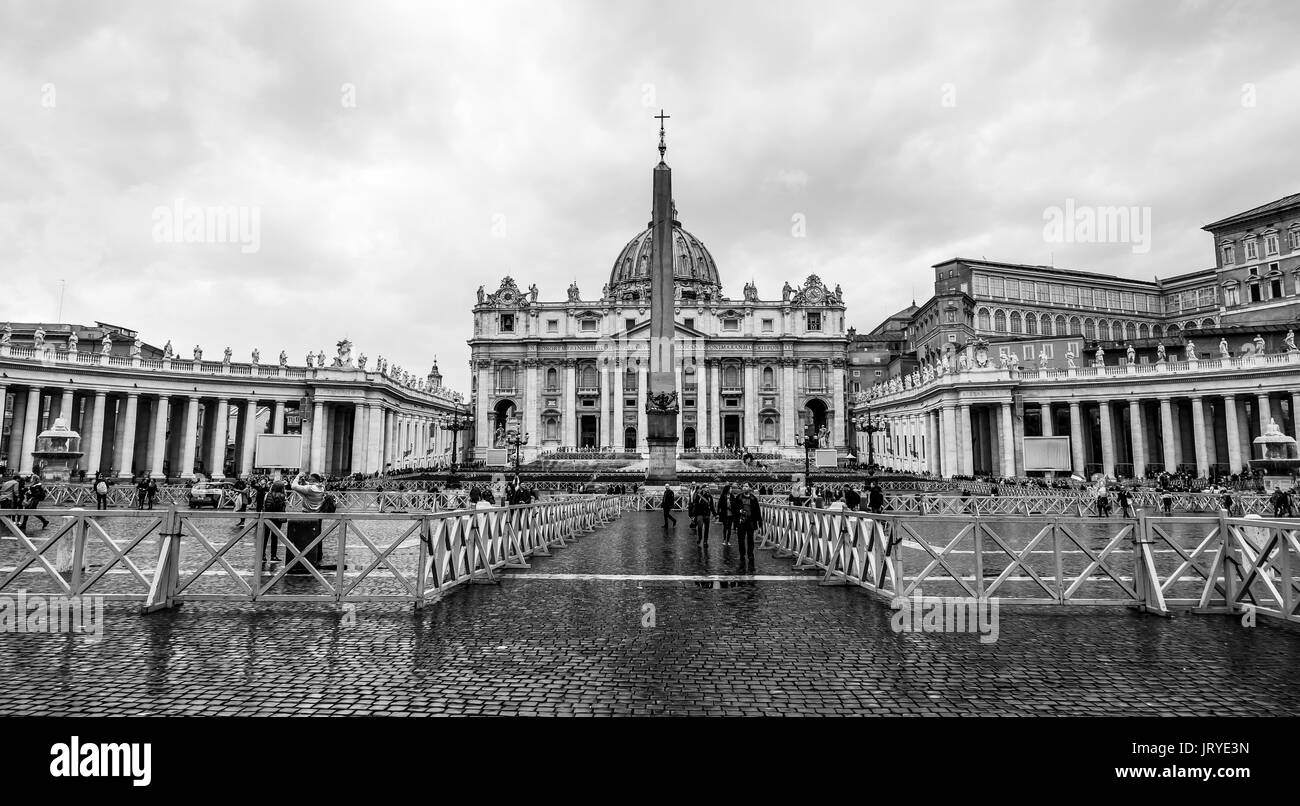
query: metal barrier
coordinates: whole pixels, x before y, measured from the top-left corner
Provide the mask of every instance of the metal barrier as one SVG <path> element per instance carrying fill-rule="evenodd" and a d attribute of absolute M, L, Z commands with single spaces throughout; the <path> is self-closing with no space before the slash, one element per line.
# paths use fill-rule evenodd
<path fill-rule="evenodd" d="M 161 511 L 97 511 L 0 510 L 0 536 L 14 537 L 0 542 L 0 591 L 21 589 L 34 594 L 88 595 L 143 602 L 145 612 L 171 607 L 178 601 L 411 602 L 418 609 L 457 585 L 473 581 L 497 581 L 496 571 L 503 567 L 527 567 L 527 557 L 548 554 L 551 546 L 560 546 L 620 517 L 624 504 L 618 496 L 588 496 L 517 506 L 433 513 L 249 513 L 244 526 L 234 526 L 244 513 L 183 511 L 174 507 Z M 24 515 L 50 517 L 52 524 L 35 536 L 18 525 Z M 283 544 L 285 561 L 276 568 L 263 562 L 267 548 Z M 328 548 L 334 562 L 322 562 Z"/>
<path fill-rule="evenodd" d="M 1149 516 L 1143 511 L 1131 519 L 968 514 L 876 514 L 763 503 L 762 546 L 794 561 L 796 567 L 821 569 L 824 584 L 853 584 L 886 599 L 915 595 L 923 586 L 926 594 L 997 600 L 1003 605 L 1124 605 L 1167 616 L 1173 607 L 1184 606 L 1201 613 L 1255 613 L 1300 623 L 1300 521 L 1232 518 L 1222 511 L 1216 516 Z"/>

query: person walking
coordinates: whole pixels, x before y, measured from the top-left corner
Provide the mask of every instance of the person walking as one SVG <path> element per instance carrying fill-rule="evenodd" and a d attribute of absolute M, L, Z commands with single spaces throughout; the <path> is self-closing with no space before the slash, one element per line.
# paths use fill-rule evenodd
<path fill-rule="evenodd" d="M 716 504 L 716 511 L 723 530 L 723 546 L 730 546 L 735 511 L 735 504 L 730 484 L 725 484 L 722 488 Z"/>
<path fill-rule="evenodd" d="M 234 511 L 242 513 L 241 517 L 234 528 L 242 528 L 245 523 L 248 510 L 249 511 L 253 493 L 251 485 L 242 478 L 238 478 L 234 485 L 235 499 L 235 504 Z"/>
<path fill-rule="evenodd" d="M 755 564 L 754 555 L 754 531 L 762 527 L 762 516 L 758 498 L 754 495 L 749 484 L 745 483 L 736 501 L 736 514 L 737 538 L 739 545 L 742 570 L 753 570 Z"/>
<path fill-rule="evenodd" d="M 873 513 L 878 514 L 883 513 L 885 506 L 885 498 L 883 490 L 878 482 L 873 481 L 870 488 L 868 496 L 868 510 Z"/>
<path fill-rule="evenodd" d="M 1122 486 L 1117 489 L 1116 497 L 1121 509 L 1122 518 L 1133 518 L 1131 493 L 1124 487 Z"/>
<path fill-rule="evenodd" d="M 149 486 L 150 480 L 147 475 L 142 475 L 135 484 L 136 492 L 136 508 L 140 510 L 153 507 L 147 505 L 149 501 Z"/>
<path fill-rule="evenodd" d="M 1167 516 L 1172 514 L 1173 492 L 1166 484 L 1162 484 L 1160 488 L 1160 494 L 1163 512 Z"/>
<path fill-rule="evenodd" d="M 37 509 L 42 501 L 46 498 L 47 492 L 38 476 L 32 475 L 30 484 L 26 487 L 24 508 Z M 36 517 L 41 521 L 41 529 L 49 526 L 49 521 L 37 513 Z M 19 525 L 21 529 L 26 530 L 28 522 L 28 516 L 24 515 Z"/>
<path fill-rule="evenodd" d="M 108 510 L 107 498 L 108 492 L 108 482 L 97 473 L 94 481 L 93 488 L 96 498 L 96 510 Z"/>
<path fill-rule="evenodd" d="M 267 521 L 267 532 L 263 543 L 261 560 L 264 568 L 269 569 L 272 563 L 280 562 L 278 552 L 280 535 L 285 533 L 286 518 L 272 518 Z M 281 513 L 287 511 L 287 499 L 284 482 L 276 481 L 265 494 L 263 502 L 259 508 L 262 512 Z M 270 561 L 267 560 L 267 548 L 269 544 L 270 550 Z M 288 538 L 286 533 L 286 543 Z"/>
<path fill-rule="evenodd" d="M 663 495 L 662 505 L 664 520 L 664 528 L 668 528 L 670 520 L 673 528 L 678 524 L 674 515 L 673 517 L 672 511 L 676 503 L 676 495 L 671 486 L 666 486 Z"/>
<path fill-rule="evenodd" d="M 711 519 L 715 513 L 714 501 L 706 486 L 697 490 L 691 514 L 696 528 L 697 542 L 701 545 L 707 547 Z"/>

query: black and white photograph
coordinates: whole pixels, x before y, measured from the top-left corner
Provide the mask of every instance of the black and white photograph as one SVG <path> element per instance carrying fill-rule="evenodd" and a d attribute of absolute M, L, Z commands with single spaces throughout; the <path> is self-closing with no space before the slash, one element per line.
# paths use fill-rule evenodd
<path fill-rule="evenodd" d="M 336 794 L 346 765 L 406 747 L 448 759 L 497 753 L 484 782 L 517 765 L 602 769 L 589 750 L 638 754 L 630 736 L 682 754 L 650 775 L 666 785 L 693 754 L 731 753 L 738 771 L 777 758 L 815 778 L 861 764 L 971 795 L 1003 776 L 1074 788 L 1196 785 L 1217 797 L 1282 780 L 1300 705 L 1300 196 L 1300 5 L 1287 0 L 722 2 L 207 0 L 15 0 L 0 9 L 0 715 L 9 726 L 5 766 L 37 792 L 191 792 L 211 775 L 270 794 Z M 401 775 L 429 784 L 420 762 L 405 757 Z M 940 742 L 954 757 L 898 749 Z"/>

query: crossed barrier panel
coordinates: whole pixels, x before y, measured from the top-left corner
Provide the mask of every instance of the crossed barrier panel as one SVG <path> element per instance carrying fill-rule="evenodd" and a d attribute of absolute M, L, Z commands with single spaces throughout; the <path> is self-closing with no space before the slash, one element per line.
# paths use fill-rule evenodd
<path fill-rule="evenodd" d="M 953 515 L 876 514 L 763 504 L 762 546 L 794 561 L 795 567 L 822 570 L 824 584 L 856 584 L 886 599 L 924 594 L 981 600 L 995 598 L 1003 605 L 1125 605 L 1168 616 L 1179 605 L 1204 613 L 1255 613 L 1300 623 L 1300 521 L 1229 517 L 1223 510 L 1215 516 L 1150 516 L 1143 510 L 1130 519 L 963 514 Z"/>
<path fill-rule="evenodd" d="M 23 590 L 31 595 L 100 596 L 110 600 L 142 601 L 146 611 L 168 608 L 181 601 L 409 602 L 419 608 L 466 582 L 493 582 L 502 567 L 527 567 L 527 558 L 545 553 L 618 518 L 624 506 L 619 496 L 590 496 L 515 506 L 445 512 L 379 513 L 249 513 L 240 526 L 241 512 L 188 512 L 174 507 L 157 511 L 104 511 L 0 510 L 0 539 L 0 559 L 0 594 Z M 25 515 L 33 524 L 40 515 L 50 519 L 50 526 L 35 530 L 20 525 Z M 283 554 L 283 562 L 264 562 L 275 553 Z"/>

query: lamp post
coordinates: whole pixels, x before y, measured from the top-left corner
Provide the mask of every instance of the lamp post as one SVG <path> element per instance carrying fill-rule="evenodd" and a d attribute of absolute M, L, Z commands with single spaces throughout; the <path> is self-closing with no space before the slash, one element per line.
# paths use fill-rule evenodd
<path fill-rule="evenodd" d="M 809 497 L 811 493 L 810 465 L 812 452 L 821 445 L 815 433 L 813 424 L 810 423 L 805 426 L 804 436 L 800 441 L 805 450 L 805 471 L 804 476 L 805 498 Z"/>
<path fill-rule="evenodd" d="M 868 435 L 868 460 L 867 469 L 869 473 L 874 467 L 874 434 L 881 431 L 886 431 L 888 427 L 885 419 L 877 415 L 873 415 L 868 412 L 853 419 L 852 421 L 857 431 Z"/>
<path fill-rule="evenodd" d="M 522 447 L 529 443 L 530 435 L 522 430 L 520 418 L 516 417 L 511 421 L 504 438 L 506 445 L 514 447 L 515 482 L 517 486 L 520 479 L 520 462 Z"/>
<path fill-rule="evenodd" d="M 453 433 L 450 474 L 454 476 L 457 465 L 457 445 L 459 440 L 458 435 L 460 431 L 467 430 L 471 424 L 469 417 L 456 413 L 439 415 L 437 419 L 438 426 Z"/>

